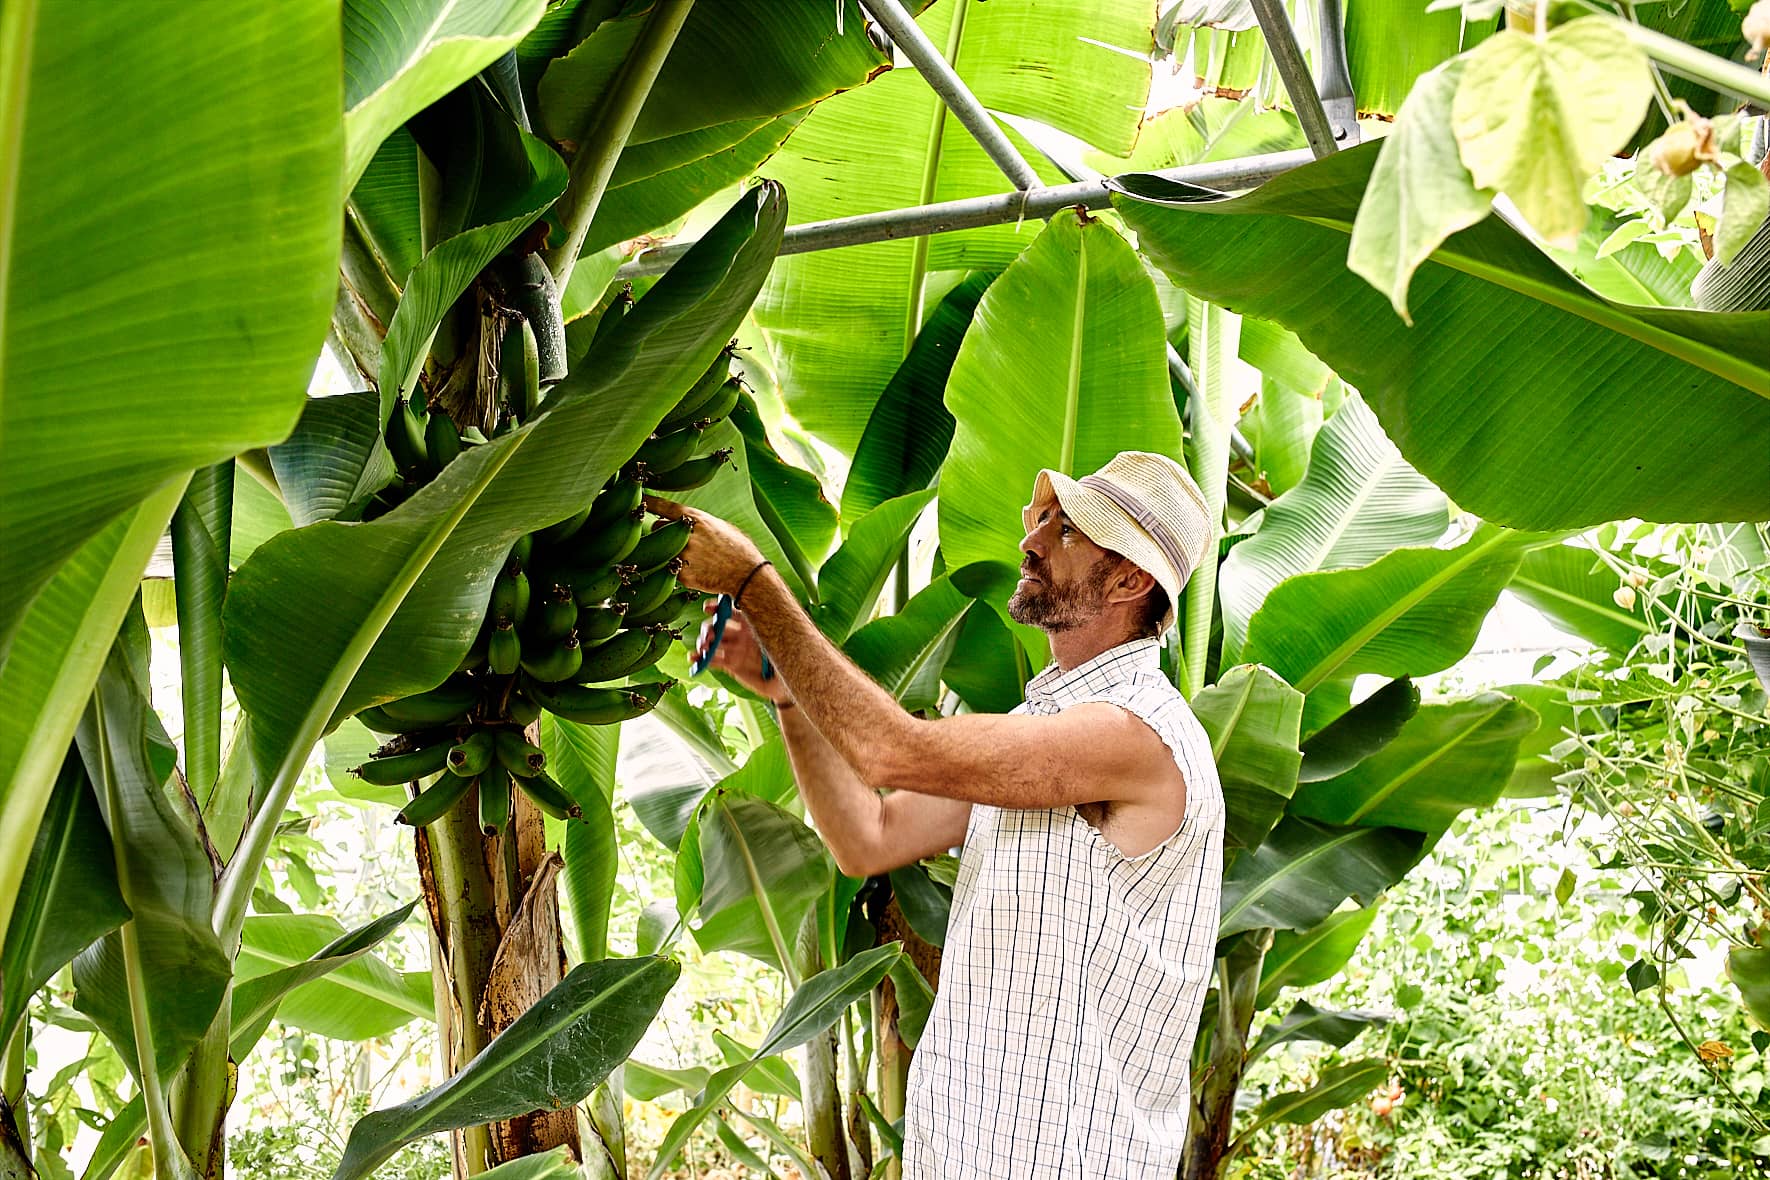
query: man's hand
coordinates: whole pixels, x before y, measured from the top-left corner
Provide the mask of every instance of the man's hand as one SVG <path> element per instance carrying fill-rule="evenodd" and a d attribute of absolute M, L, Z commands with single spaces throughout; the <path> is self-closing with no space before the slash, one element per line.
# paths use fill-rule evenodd
<path fill-rule="evenodd" d="M 742 613 L 734 612 L 728 620 L 712 666 L 724 670 L 751 691 L 778 703 L 791 703 L 792 695 L 783 679 L 777 675 L 766 680 L 762 676 L 762 650 Z M 693 657 L 698 660 L 711 639 L 712 623 L 703 624 Z M 713 601 L 708 601 L 704 608 L 710 615 L 717 607 Z"/>
<path fill-rule="evenodd" d="M 677 579 L 688 588 L 714 593 L 733 594 L 746 578 L 764 559 L 755 544 L 737 527 L 715 516 L 665 499 L 647 496 L 644 502 L 646 507 L 658 515 L 669 519 L 688 518 L 693 521 L 693 531 L 687 545 L 679 555 L 684 564 Z"/>

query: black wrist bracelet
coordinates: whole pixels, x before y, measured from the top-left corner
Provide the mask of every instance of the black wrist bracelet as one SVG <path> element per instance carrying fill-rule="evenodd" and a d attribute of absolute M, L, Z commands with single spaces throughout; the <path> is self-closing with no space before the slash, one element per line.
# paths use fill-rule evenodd
<path fill-rule="evenodd" d="M 742 581 L 732 596 L 734 607 L 741 610 L 741 599 L 742 595 L 755 575 L 763 568 L 772 564 L 769 560 L 764 559 L 752 568 Z"/>

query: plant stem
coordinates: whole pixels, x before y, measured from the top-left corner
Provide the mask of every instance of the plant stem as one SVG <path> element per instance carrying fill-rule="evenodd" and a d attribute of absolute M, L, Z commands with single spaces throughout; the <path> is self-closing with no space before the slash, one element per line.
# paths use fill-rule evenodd
<path fill-rule="evenodd" d="M 172 518 L 171 529 L 184 717 L 184 761 L 187 784 L 201 804 L 207 805 L 220 771 L 222 683 L 221 616 L 228 575 L 235 467 L 231 460 L 195 471 Z"/>
<path fill-rule="evenodd" d="M 212 1023 L 180 1070 L 170 1089 L 169 1099 L 174 1126 L 187 1156 L 203 1180 L 217 1180 L 223 1173 L 226 1117 L 232 1085 L 229 1051 L 232 986 L 230 982 Z"/>
<path fill-rule="evenodd" d="M 592 123 L 580 138 L 577 153 L 572 160 L 568 187 L 558 207 L 566 230 L 565 241 L 544 254 L 559 289 L 564 290 L 612 174 L 660 70 L 695 0 L 658 0 Z"/>
<path fill-rule="evenodd" d="M 26 1070 L 26 1055 L 28 1046 L 29 1020 L 22 1020 L 9 1043 L 0 1048 L 0 1097 L 11 1110 L 21 1142 L 29 1144 L 30 1140 L 27 1105 Z"/>
<path fill-rule="evenodd" d="M 1212 618 L 1215 607 L 1217 565 L 1214 533 L 1222 526 L 1225 504 L 1232 408 L 1228 376 L 1239 346 L 1240 316 L 1193 297 L 1188 298 L 1188 311 L 1192 342 L 1192 369 L 1198 376 L 1198 395 L 1190 399 L 1192 429 L 1186 452 L 1188 470 L 1205 496 L 1207 516 L 1213 531 L 1213 543 L 1207 546 L 1186 586 L 1183 603 L 1172 604 L 1182 614 L 1184 663 L 1187 682 L 1179 687 L 1190 700 L 1204 687 Z"/>

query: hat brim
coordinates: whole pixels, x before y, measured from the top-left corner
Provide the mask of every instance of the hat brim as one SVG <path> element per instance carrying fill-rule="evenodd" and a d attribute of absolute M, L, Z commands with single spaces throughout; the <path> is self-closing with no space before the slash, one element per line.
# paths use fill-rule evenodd
<path fill-rule="evenodd" d="M 1104 494 L 1084 486 L 1064 473 L 1051 469 L 1042 469 L 1035 480 L 1033 506 L 1054 498 L 1071 522 L 1096 544 L 1123 556 L 1151 575 L 1168 595 L 1168 608 L 1163 617 L 1161 630 L 1165 632 L 1174 622 L 1183 587 L 1189 572 L 1176 569 L 1153 538 L 1128 514 Z"/>

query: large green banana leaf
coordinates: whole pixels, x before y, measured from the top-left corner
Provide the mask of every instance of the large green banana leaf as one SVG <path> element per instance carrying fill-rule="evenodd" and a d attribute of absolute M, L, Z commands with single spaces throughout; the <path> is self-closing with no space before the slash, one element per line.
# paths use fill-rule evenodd
<path fill-rule="evenodd" d="M 831 883 L 835 868 L 821 840 L 802 820 L 770 802 L 737 792 L 719 791 L 690 828 L 697 833 L 701 877 L 696 903 L 700 921 L 690 929 L 703 950 L 736 950 L 788 972 L 793 964 L 782 962 L 777 948 L 785 947 L 790 959 L 801 927 Z"/>
<path fill-rule="evenodd" d="M 131 913 L 119 890 L 115 854 L 81 757 L 73 752 L 65 759 L 26 865 L 17 903 L 0 952 L 0 1043 L 9 1042 L 34 993 L 83 949 L 130 918 Z"/>
<path fill-rule="evenodd" d="M 1374 1012 L 1322 1010 L 1303 1000 L 1298 1000 L 1280 1021 L 1264 1030 L 1248 1053 L 1249 1064 L 1280 1044 L 1296 1041 L 1313 1041 L 1343 1048 L 1370 1026 L 1386 1023 L 1389 1018 Z"/>
<path fill-rule="evenodd" d="M 1233 548 L 1219 575 L 1226 659 L 1239 659 L 1252 617 L 1276 586 L 1297 574 L 1367 565 L 1402 545 L 1428 545 L 1440 539 L 1449 522 L 1444 496 L 1402 458 L 1359 398 L 1347 398 L 1315 438 L 1304 480 L 1266 508 L 1258 533 Z"/>
<path fill-rule="evenodd" d="M 1271 1007 L 1284 987 L 1300 988 L 1332 978 L 1347 963 L 1376 918 L 1379 908 L 1373 905 L 1335 913 L 1313 928 L 1302 931 L 1278 931 L 1263 961 L 1261 977 L 1255 1003 L 1258 1009 Z"/>
<path fill-rule="evenodd" d="M 353 1180 L 370 1174 L 408 1141 L 440 1131 L 502 1119 L 540 1108 L 558 1109 L 579 1102 L 634 1050 L 680 973 L 675 961 L 651 957 L 580 964 L 445 1083 L 403 1104 L 371 1112 L 354 1124 L 333 1180 Z"/>
<path fill-rule="evenodd" d="M 1453 549 L 1400 548 L 1361 568 L 1321 571 L 1296 575 L 1274 587 L 1251 620 L 1243 658 L 1268 665 L 1305 693 L 1330 680 L 1371 673 L 1393 678 L 1420 676 L 1448 668 L 1470 650 L 1486 616 L 1514 575 L 1525 548 L 1537 538 L 1486 525 Z"/>
<path fill-rule="evenodd" d="M 621 727 L 617 725 L 594 726 L 579 724 L 546 713 L 541 720 L 541 742 L 550 772 L 584 812 L 580 821 L 566 824 L 563 848 L 564 867 L 561 879 L 577 941 L 578 959 L 588 962 L 607 957 L 609 919 L 619 861 L 618 840 L 612 808 Z"/>
<path fill-rule="evenodd" d="M 843 651 L 890 693 L 906 709 L 914 711 L 938 705 L 941 672 L 955 642 L 958 627 L 969 612 L 978 606 L 943 575 L 913 596 L 902 611 L 873 620 L 849 636 Z"/>
<path fill-rule="evenodd" d="M 1258 110 L 1255 102 L 1208 95 L 1197 102 L 1165 110 L 1143 123 L 1134 150 L 1126 155 L 1115 156 L 1100 152 L 1084 153 L 1084 162 L 1107 175 L 1168 169 L 1207 161 L 1228 160 L 1307 147 L 1306 141 L 1292 112 L 1275 109 Z"/>
<path fill-rule="evenodd" d="M 1502 693 L 1488 692 L 1463 701 L 1422 706 L 1397 737 L 1384 748 L 1341 776 L 1300 786 L 1291 807 L 1294 814 L 1336 824 L 1382 824 L 1432 834 L 1446 831 L 1462 811 L 1495 803 L 1513 775 L 1521 741 L 1540 724 L 1537 714 L 1525 705 Z"/>
<path fill-rule="evenodd" d="M 859 625 L 868 620 L 917 519 L 933 497 L 933 491 L 924 489 L 882 501 L 854 522 L 843 545 L 824 563 L 817 578 L 821 601 L 815 615 L 820 627 L 841 643 Z"/>
<path fill-rule="evenodd" d="M 1346 827 L 1329 825 L 1288 814 L 1256 849 L 1238 854 L 1224 874 L 1219 938 L 1260 927 L 1299 931 L 1319 925 L 1349 896 L 1366 905 L 1405 876 L 1420 857 L 1425 837 L 1421 832 L 1392 827 Z"/>
<path fill-rule="evenodd" d="M 1245 665 L 1233 669 L 1192 698 L 1191 708 L 1211 738 L 1213 759 L 1218 769 L 1226 809 L 1225 840 L 1228 847 L 1257 848 L 1278 821 L 1296 787 L 1302 756 L 1297 746 L 1303 706 L 1303 695 L 1267 668 Z"/>
<path fill-rule="evenodd" d="M 10 641 L 28 604 L 61 565 L 107 523 L 185 473 L 279 439 L 294 422 L 333 301 L 341 198 L 340 56 L 336 6 L 310 0 L 264 7 L 127 6 L 25 0 L 7 5 L 0 29 L 0 66 L 7 80 L 0 106 L 0 151 L 8 181 L 0 244 L 0 545 L 9 566 L 0 586 L 0 653 Z"/>
<path fill-rule="evenodd" d="M 1652 520 L 1727 521 L 1770 516 L 1770 470 L 1756 441 L 1770 432 L 1770 313 L 1714 313 L 1612 304 L 1581 286 L 1502 219 L 1494 216 L 1453 236 L 1416 272 L 1411 299 L 1416 324 L 1409 329 L 1387 309 L 1383 296 L 1344 267 L 1347 239 L 1376 153 L 1374 145 L 1343 152 L 1276 179 L 1246 197 L 1198 201 L 1200 193 L 1147 177 L 1125 178 L 1117 205 L 1153 260 L 1190 291 L 1243 312 L 1278 320 L 1363 393 L 1404 456 L 1457 501 L 1486 519 L 1519 528 L 1562 529 L 1633 516 Z M 1689 479 L 1689 454 L 1704 455 L 1704 479 Z"/>
<path fill-rule="evenodd" d="M 1375 691 L 1309 737 L 1301 746 L 1302 762 L 1298 776 L 1300 782 L 1315 782 L 1335 777 L 1354 767 L 1394 739 L 1419 708 L 1421 692 L 1409 679 L 1397 679 Z"/>
<path fill-rule="evenodd" d="M 401 973 L 373 955 L 366 955 L 293 989 L 282 999 L 278 1016 L 283 1022 L 319 1035 L 360 1042 L 385 1036 L 414 1019 L 435 1017 L 429 972 Z M 242 984 L 309 961 L 347 935 L 337 919 L 321 914 L 268 914 L 249 917 L 243 928 L 240 952 L 235 962 L 235 983 Z"/>
<path fill-rule="evenodd" d="M 516 537 L 566 516 L 589 500 L 618 464 L 631 454 L 666 408 L 704 371 L 742 318 L 777 247 L 786 209 L 779 188 L 764 185 L 741 198 L 701 243 L 656 284 L 600 350 L 552 392 L 553 408 L 519 430 L 460 456 L 438 478 L 393 512 L 366 525 L 321 521 L 267 541 L 237 573 L 227 603 L 227 655 L 236 690 L 250 717 L 266 800 L 260 814 L 278 814 L 309 751 L 335 720 L 365 705 L 423 690 L 439 682 L 456 667 L 480 625 L 492 577 Z M 241 914 L 249 883 L 238 866 L 226 881 L 230 912 Z M 253 824 L 251 854 L 261 857 L 270 837 L 266 824 Z"/>
<path fill-rule="evenodd" d="M 756 510 L 781 548 L 813 602 L 822 594 L 814 568 L 826 555 L 837 532 L 837 510 L 826 497 L 817 475 L 784 459 L 768 435 L 766 426 L 751 394 L 745 392 L 732 412 L 731 420 L 742 439 L 745 466 Z"/>
<path fill-rule="evenodd" d="M 1639 592 L 1627 608 L 1616 597 L 1623 584 L 1616 575 L 1590 548 L 1565 545 L 1539 547 L 1526 555 L 1508 588 L 1554 623 L 1559 628 L 1622 655 L 1655 629 L 1647 617 L 1647 595 Z"/>
<path fill-rule="evenodd" d="M 789 406 L 803 424 L 841 450 L 852 453 L 879 395 L 904 359 L 935 297 L 924 288 L 929 272 L 947 269 L 1000 270 L 1033 236 L 1036 226 L 1003 226 L 792 257 L 779 262 L 756 313 L 769 340 Z M 1103 0 L 1090 4 L 1014 4 L 943 0 L 922 14 L 920 24 L 980 100 L 993 111 L 1034 118 L 1109 152 L 1129 151 L 1149 92 L 1154 13 L 1142 0 Z M 901 68 L 819 105 L 763 170 L 789 187 L 798 220 L 812 221 L 1005 191 L 1006 180 L 912 68 Z M 1062 179 L 1012 130 L 1009 136 L 1049 183 Z"/>
<path fill-rule="evenodd" d="M 744 178 L 786 139 L 811 105 L 839 91 L 859 85 L 890 64 L 868 37 L 863 19 L 840 20 L 838 7 L 825 0 L 721 0 L 692 8 L 645 101 L 581 251 L 585 255 L 667 224 L 712 194 Z M 554 140 L 581 143 L 651 9 L 636 6 L 602 23 L 576 47 L 530 39 L 521 55 L 532 73 L 544 65 L 543 48 L 555 51 L 538 84 L 539 119 Z"/>
<path fill-rule="evenodd" d="M 1041 467 L 1079 476 L 1095 470 L 1126 446 L 1177 457 L 1181 434 L 1165 366 L 1163 324 L 1152 283 L 1130 246 L 1106 222 L 1066 212 L 1056 217 L 983 296 L 947 382 L 947 403 L 958 423 L 942 478 L 939 509 L 942 550 L 951 567 L 986 561 L 1012 568 L 1020 561 L 1021 513 Z"/>
<path fill-rule="evenodd" d="M 545 0 L 359 0 L 347 0 L 343 6 L 345 115 L 348 189 L 354 186 L 383 140 L 408 119 L 511 50 L 539 20 L 546 6 Z"/>

